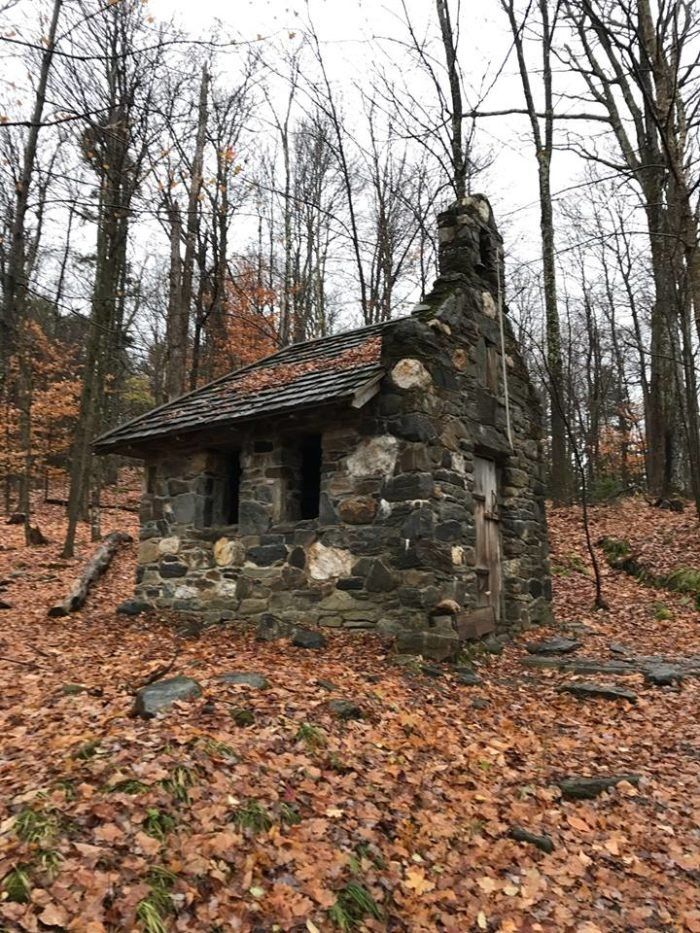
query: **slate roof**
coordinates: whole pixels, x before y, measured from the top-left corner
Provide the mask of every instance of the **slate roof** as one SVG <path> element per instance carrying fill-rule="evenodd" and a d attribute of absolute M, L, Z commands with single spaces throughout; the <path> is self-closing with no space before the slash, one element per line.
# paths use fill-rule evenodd
<path fill-rule="evenodd" d="M 382 376 L 381 355 L 382 334 L 392 322 L 386 322 L 331 336 L 291 345 L 270 356 L 227 375 L 205 386 L 154 409 L 100 436 L 93 444 L 97 453 L 132 452 L 151 442 L 217 425 L 225 425 L 294 409 L 313 407 L 350 398 Z"/>

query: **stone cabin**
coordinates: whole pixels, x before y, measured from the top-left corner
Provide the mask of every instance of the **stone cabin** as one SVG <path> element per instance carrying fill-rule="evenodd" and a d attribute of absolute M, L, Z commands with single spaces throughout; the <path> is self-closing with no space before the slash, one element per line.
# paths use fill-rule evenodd
<path fill-rule="evenodd" d="M 502 304 L 502 244 L 487 199 L 473 195 L 439 214 L 439 276 L 431 293 L 406 317 L 291 346 L 151 411 L 97 439 L 96 451 L 140 458 L 145 463 L 136 605 L 198 614 L 205 622 L 249 620 L 363 629 L 398 635 L 399 649 L 447 658 L 463 640 L 546 620 L 551 612 L 539 405 Z"/>

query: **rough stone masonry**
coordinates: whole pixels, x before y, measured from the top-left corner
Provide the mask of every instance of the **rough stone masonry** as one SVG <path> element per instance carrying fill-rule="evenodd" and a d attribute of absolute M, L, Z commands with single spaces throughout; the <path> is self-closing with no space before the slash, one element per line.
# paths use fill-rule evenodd
<path fill-rule="evenodd" d="M 135 600 L 141 605 L 196 614 L 206 622 L 257 620 L 269 613 L 284 622 L 398 634 L 401 649 L 447 658 L 465 638 L 548 620 L 551 592 L 548 565 L 539 404 L 502 305 L 503 276 L 501 243 L 487 199 L 474 195 L 439 215 L 439 276 L 430 294 L 405 318 L 292 347 L 122 426 L 97 440 L 97 450 L 138 456 L 146 462 Z"/>

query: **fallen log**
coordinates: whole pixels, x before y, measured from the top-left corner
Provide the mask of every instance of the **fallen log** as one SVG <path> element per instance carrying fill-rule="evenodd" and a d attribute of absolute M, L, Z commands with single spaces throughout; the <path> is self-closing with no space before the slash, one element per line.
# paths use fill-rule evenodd
<path fill-rule="evenodd" d="M 104 574 L 120 546 L 133 540 L 129 534 L 122 532 L 113 532 L 106 537 L 90 559 L 80 577 L 76 580 L 72 589 L 67 597 L 50 608 L 48 612 L 48 617 L 63 617 L 81 608 L 85 603 L 90 587 Z"/>
<path fill-rule="evenodd" d="M 99 505 L 102 511 L 115 510 L 124 511 L 132 513 L 139 513 L 140 509 L 140 505 L 118 504 L 103 502 Z M 60 497 L 44 497 L 43 503 L 52 505 L 67 506 L 68 504 L 68 500 Z"/>

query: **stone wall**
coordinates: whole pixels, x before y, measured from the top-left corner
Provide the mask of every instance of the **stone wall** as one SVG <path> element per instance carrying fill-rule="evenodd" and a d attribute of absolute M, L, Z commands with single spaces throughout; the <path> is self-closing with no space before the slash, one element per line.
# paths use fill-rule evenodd
<path fill-rule="evenodd" d="M 503 623 L 512 627 L 548 618 L 550 599 L 538 405 L 507 320 L 504 333 L 509 405 L 505 406 L 499 317 L 500 243 L 487 201 L 470 199 L 440 217 L 441 274 L 432 293 L 410 318 L 398 321 L 385 331 L 382 358 L 387 374 L 376 397 L 359 411 L 349 408 L 256 423 L 243 429 L 225 429 L 212 440 L 194 440 L 192 448 L 150 457 L 148 465 L 149 488 L 143 498 L 137 597 L 154 606 L 199 613 L 207 621 L 254 618 L 268 612 L 290 622 L 420 633 L 405 642 L 420 650 L 421 639 L 454 640 L 455 627 L 476 605 L 473 457 L 486 455 L 500 464 L 504 587 Z M 300 438 L 319 432 L 322 436 L 322 473 L 319 517 L 299 521 Z M 224 525 L 229 450 L 239 451 L 242 474 L 238 524 Z"/>

